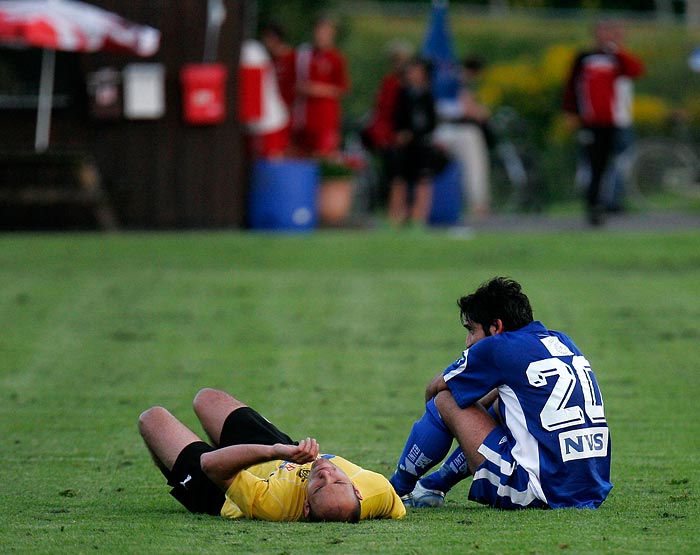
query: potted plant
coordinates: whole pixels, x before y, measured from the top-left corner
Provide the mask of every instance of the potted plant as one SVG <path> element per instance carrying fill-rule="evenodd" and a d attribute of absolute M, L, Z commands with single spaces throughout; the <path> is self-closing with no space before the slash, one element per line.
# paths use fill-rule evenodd
<path fill-rule="evenodd" d="M 319 191 L 318 206 L 320 220 L 322 224 L 333 226 L 341 225 L 346 222 L 352 207 L 355 170 L 349 161 L 342 159 L 322 159 L 319 163 L 320 178 L 321 184 Z"/>

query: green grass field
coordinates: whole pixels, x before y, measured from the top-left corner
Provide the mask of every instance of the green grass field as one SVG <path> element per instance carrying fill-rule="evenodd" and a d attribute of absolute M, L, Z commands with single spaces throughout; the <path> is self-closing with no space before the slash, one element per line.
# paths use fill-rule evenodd
<path fill-rule="evenodd" d="M 700 473 L 699 375 L 700 307 L 700 234 L 696 232 L 652 234 L 591 231 L 578 234 L 484 234 L 462 241 L 440 234 L 321 232 L 302 237 L 238 233 L 0 235 L 0 499 L 3 514 L 0 541 L 1 553 L 259 553 L 274 554 L 461 553 L 563 554 L 614 553 L 694 554 L 698 552 Z M 497 273 L 516 277 L 530 295 L 538 320 L 569 333 L 591 361 L 604 395 L 613 438 L 613 491 L 600 510 L 497 512 L 466 501 L 467 483 L 455 488 L 443 509 L 410 512 L 403 521 L 364 522 L 357 525 L 233 521 L 189 514 L 167 495 L 167 488 L 148 456 L 135 427 L 139 412 L 153 404 L 163 404 L 194 428 L 190 400 L 201 386 L 229 389 L 294 435 L 315 434 L 323 450 L 336 453 L 389 476 L 413 420 L 421 414 L 424 383 L 461 353 L 464 339 L 455 304 L 456 298 Z"/>

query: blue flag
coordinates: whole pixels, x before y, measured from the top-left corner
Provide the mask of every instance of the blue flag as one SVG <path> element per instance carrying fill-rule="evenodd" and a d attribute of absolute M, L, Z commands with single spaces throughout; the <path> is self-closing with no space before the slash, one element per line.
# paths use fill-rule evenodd
<path fill-rule="evenodd" d="M 434 0 L 432 4 L 432 10 L 422 50 L 423 57 L 430 61 L 433 66 L 432 77 L 433 81 L 432 90 L 438 104 L 438 110 L 442 105 L 449 110 L 449 105 L 454 104 L 457 100 L 460 88 L 459 67 L 452 45 L 452 41 L 448 26 L 448 17 L 447 12 L 448 4 L 447 0 Z"/>

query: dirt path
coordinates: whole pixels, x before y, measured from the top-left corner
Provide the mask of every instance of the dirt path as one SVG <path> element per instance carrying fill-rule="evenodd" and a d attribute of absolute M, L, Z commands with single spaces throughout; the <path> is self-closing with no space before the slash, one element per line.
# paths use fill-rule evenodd
<path fill-rule="evenodd" d="M 498 214 L 483 222 L 478 222 L 468 227 L 476 232 L 483 231 L 487 232 L 510 231 L 526 232 L 569 231 L 609 231 L 613 232 L 622 231 L 660 231 L 658 232 L 685 230 L 695 230 L 700 232 L 700 213 L 630 213 L 610 215 L 603 226 L 595 227 L 590 226 L 581 215 L 515 214 Z"/>

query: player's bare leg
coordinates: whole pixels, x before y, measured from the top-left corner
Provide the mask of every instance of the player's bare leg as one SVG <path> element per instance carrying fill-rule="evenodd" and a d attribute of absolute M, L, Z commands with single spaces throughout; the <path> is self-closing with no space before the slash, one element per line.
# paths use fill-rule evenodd
<path fill-rule="evenodd" d="M 468 467 L 472 474 L 485 459 L 477 450 L 491 431 L 497 427 L 496 422 L 479 403 L 463 409 L 458 406 L 451 392 L 447 390 L 439 391 L 435 399 L 435 404 L 444 422 L 457 439 L 467 459 Z"/>
<path fill-rule="evenodd" d="M 217 448 L 220 444 L 221 432 L 226 419 L 234 410 L 248 406 L 222 390 L 208 388 L 204 388 L 198 392 L 193 401 L 193 407 L 203 427 L 210 439 Z"/>
<path fill-rule="evenodd" d="M 407 208 L 408 202 L 408 193 L 405 181 L 399 178 L 393 178 L 390 188 L 388 206 L 388 216 L 391 224 L 397 226 L 402 225 L 406 219 L 408 210 Z"/>
<path fill-rule="evenodd" d="M 157 406 L 144 411 L 140 416 L 138 423 L 140 433 L 143 438 L 156 465 L 162 470 L 171 470 L 179 454 L 187 445 L 201 440 L 198 436 L 163 407 Z"/>
<path fill-rule="evenodd" d="M 423 178 L 415 185 L 414 198 L 410 216 L 413 223 L 421 225 L 425 224 L 427 222 L 430 212 L 432 204 L 432 186 L 430 182 L 427 178 Z"/>

